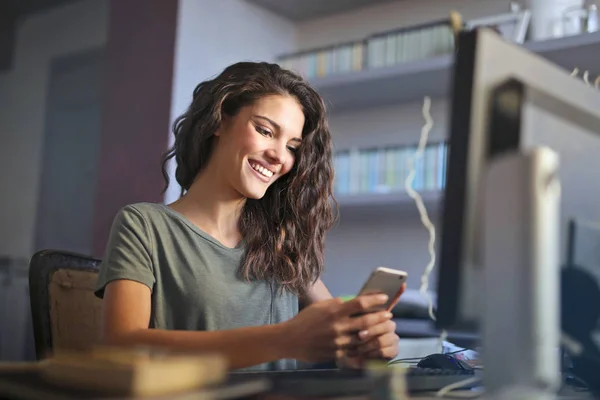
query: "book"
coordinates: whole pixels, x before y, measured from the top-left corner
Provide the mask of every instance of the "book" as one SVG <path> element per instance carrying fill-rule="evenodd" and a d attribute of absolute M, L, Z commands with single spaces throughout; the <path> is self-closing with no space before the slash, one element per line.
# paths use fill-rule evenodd
<path fill-rule="evenodd" d="M 121 396 L 107 395 L 100 391 L 76 389 L 55 385 L 46 381 L 42 376 L 38 368 L 20 368 L 13 370 L 6 368 L 0 370 L 0 399 L 8 398 L 17 400 L 73 400 L 77 399 L 100 400 L 137 399 L 168 400 L 223 400 L 245 398 L 270 392 L 272 384 L 266 377 L 247 377 L 247 379 L 230 379 L 215 385 L 211 385 L 195 390 L 162 395 L 148 396 Z M 104 384 L 110 385 L 110 381 Z"/>
<path fill-rule="evenodd" d="M 40 377 L 51 385 L 77 390 L 90 391 L 112 396 L 147 396 L 166 395 L 195 390 L 224 382 L 227 375 L 228 366 L 225 358 L 216 354 L 202 354 L 171 352 L 153 348 L 127 348 L 97 347 L 89 351 L 81 352 L 61 352 L 46 360 L 39 368 Z"/>

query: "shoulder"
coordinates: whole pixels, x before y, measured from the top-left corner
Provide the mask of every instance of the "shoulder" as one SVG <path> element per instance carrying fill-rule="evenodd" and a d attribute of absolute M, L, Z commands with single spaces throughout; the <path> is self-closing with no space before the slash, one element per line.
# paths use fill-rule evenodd
<path fill-rule="evenodd" d="M 164 214 L 163 204 L 143 202 L 145 203 L 135 203 L 124 206 L 118 212 L 115 218 L 117 222 L 129 224 L 141 225 L 146 227 L 154 220 Z"/>
<path fill-rule="evenodd" d="M 164 219 L 164 211 L 161 204 L 149 203 L 133 203 L 122 207 L 117 213 L 112 223 L 111 234 L 116 237 L 129 236 L 134 236 L 144 242 L 152 241 L 152 234 L 153 228 L 161 218 Z"/>
<path fill-rule="evenodd" d="M 137 236 L 145 241 L 154 243 L 161 242 L 175 236 L 179 237 L 183 232 L 187 232 L 188 228 L 182 218 L 175 213 L 165 204 L 159 203 L 142 202 L 130 204 L 125 206 L 119 210 L 116 216 L 113 229 L 120 231 L 128 231 Z"/>

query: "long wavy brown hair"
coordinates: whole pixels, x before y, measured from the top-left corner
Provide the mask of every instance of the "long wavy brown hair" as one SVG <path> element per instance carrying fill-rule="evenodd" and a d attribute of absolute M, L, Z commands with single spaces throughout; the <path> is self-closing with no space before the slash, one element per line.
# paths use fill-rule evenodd
<path fill-rule="evenodd" d="M 333 194 L 332 146 L 330 133 L 326 119 L 326 107 L 321 97 L 309 84 L 298 75 L 275 64 L 265 63 L 239 62 L 228 67 L 214 79 L 202 82 L 195 88 L 191 104 L 184 114 L 177 118 L 173 126 L 175 142 L 163 158 L 162 171 L 166 182 L 165 191 L 169 184 L 167 168 L 170 159 L 175 158 L 176 166 L 175 178 L 181 187 L 181 196 L 188 190 L 196 177 L 208 163 L 213 147 L 214 135 L 224 116 L 235 116 L 241 108 L 264 96 L 277 94 L 294 96 L 301 105 L 305 118 L 302 134 L 303 140 L 296 154 L 296 161 L 290 172 L 273 183 L 261 199 L 246 199 L 239 223 L 239 227 L 246 246 L 246 252 L 240 267 L 240 274 L 245 280 L 258 279 L 272 281 L 297 294 L 301 294 L 321 276 L 324 266 L 324 246 L 325 236 L 337 217 L 337 206 Z"/>

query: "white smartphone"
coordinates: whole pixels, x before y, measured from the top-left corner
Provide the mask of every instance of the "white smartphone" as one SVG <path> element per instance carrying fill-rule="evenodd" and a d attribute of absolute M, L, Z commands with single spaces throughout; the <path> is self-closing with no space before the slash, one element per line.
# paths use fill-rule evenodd
<path fill-rule="evenodd" d="M 371 311 L 391 311 L 399 299 L 403 292 L 403 284 L 406 282 L 408 274 L 404 271 L 392 269 L 384 267 L 377 267 L 372 272 L 367 280 L 364 284 L 359 292 L 359 295 L 375 293 L 382 293 L 387 295 L 389 299 L 387 303 Z"/>

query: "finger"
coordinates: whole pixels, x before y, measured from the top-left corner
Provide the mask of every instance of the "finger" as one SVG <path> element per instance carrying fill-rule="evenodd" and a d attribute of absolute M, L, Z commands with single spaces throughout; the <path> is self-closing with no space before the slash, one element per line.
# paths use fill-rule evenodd
<path fill-rule="evenodd" d="M 389 333 L 395 334 L 396 328 L 396 323 L 391 320 L 385 320 L 385 321 L 377 324 L 367 329 L 362 330 L 358 332 L 358 338 L 365 342 L 370 340 L 373 338 Z"/>
<path fill-rule="evenodd" d="M 362 295 L 350 300 L 343 304 L 339 307 L 339 311 L 340 315 L 350 316 L 361 313 L 368 312 L 379 306 L 380 307 L 385 305 L 388 300 L 388 296 L 384 294 L 369 294 L 365 295 Z"/>
<path fill-rule="evenodd" d="M 398 336 L 394 333 L 389 333 L 374 338 L 369 341 L 358 346 L 357 347 L 358 354 L 367 354 L 371 352 L 376 350 L 399 345 L 398 344 Z"/>
<path fill-rule="evenodd" d="M 337 349 L 345 349 L 349 348 L 356 347 L 362 343 L 362 340 L 355 334 L 345 334 L 347 335 L 342 335 L 337 337 L 334 341 L 335 344 Z"/>
<path fill-rule="evenodd" d="M 391 347 L 398 347 L 399 337 L 394 333 L 390 333 L 372 339 L 365 343 L 361 344 L 357 346 L 348 348 L 347 351 L 350 356 L 363 356 L 370 353 L 375 352 L 384 348 Z"/>
<path fill-rule="evenodd" d="M 346 322 L 345 332 L 357 332 L 368 331 L 372 328 L 381 323 L 388 321 L 392 318 L 392 314 L 386 311 L 381 311 L 363 315 L 358 317 L 348 318 Z"/>

